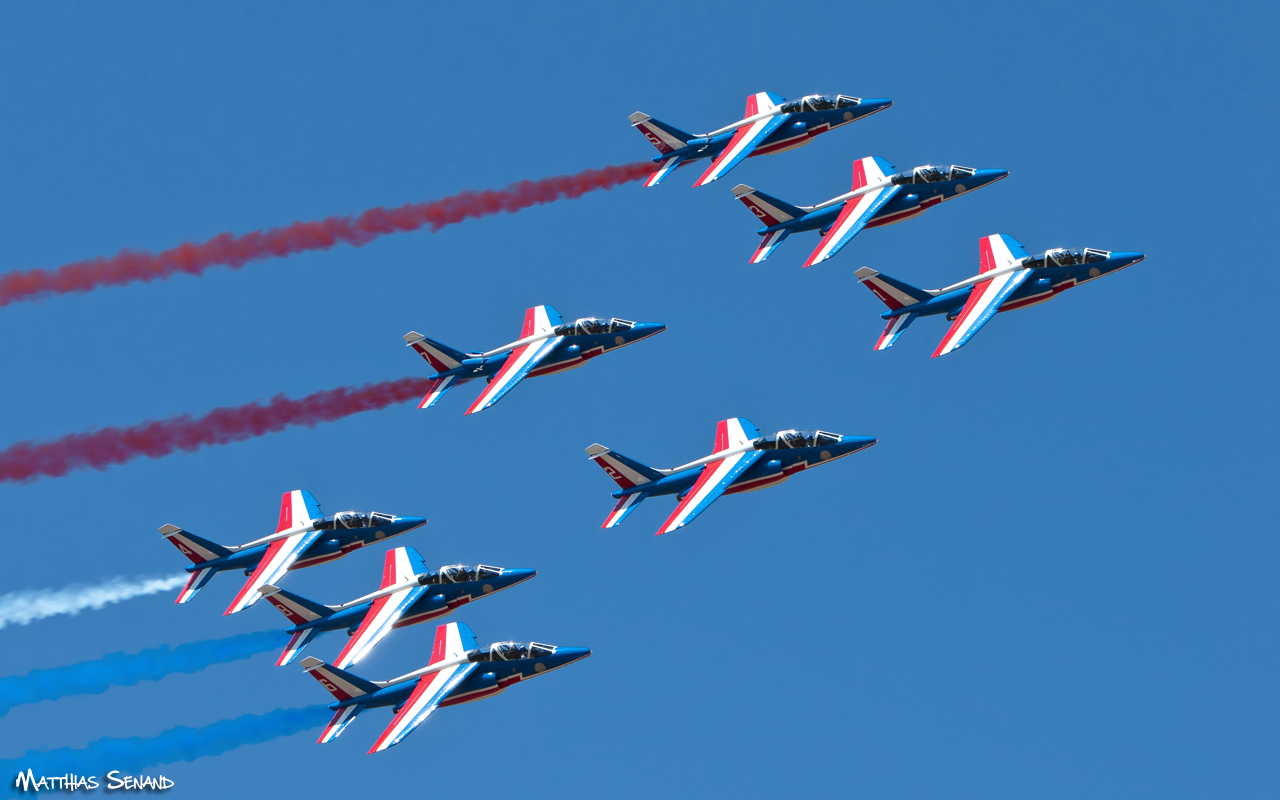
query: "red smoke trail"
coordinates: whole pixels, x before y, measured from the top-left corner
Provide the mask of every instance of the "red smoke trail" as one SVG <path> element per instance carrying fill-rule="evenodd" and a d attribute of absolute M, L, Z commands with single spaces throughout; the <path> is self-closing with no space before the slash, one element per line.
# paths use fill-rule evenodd
<path fill-rule="evenodd" d="M 648 161 L 535 180 L 516 182 L 501 190 L 467 191 L 435 201 L 408 204 L 392 209 L 377 207 L 355 216 L 338 216 L 238 235 L 224 233 L 200 243 L 186 243 L 158 253 L 122 251 L 114 256 L 75 262 L 50 270 L 37 269 L 0 276 L 0 306 L 53 294 L 89 291 L 98 287 L 167 278 L 178 273 L 198 275 L 211 266 L 225 265 L 236 269 L 252 261 L 330 248 L 341 242 L 359 247 L 387 234 L 413 231 L 428 225 L 432 232 L 467 219 L 520 210 L 641 179 L 653 171 L 654 165 Z"/>
<path fill-rule="evenodd" d="M 296 425 L 311 426 L 418 398 L 429 390 L 432 381 L 424 378 L 405 378 L 355 388 L 345 387 L 321 391 L 296 400 L 279 395 L 264 403 L 257 401 L 241 406 L 216 409 L 198 418 L 186 414 L 124 428 L 108 428 L 73 434 L 48 442 L 20 442 L 0 451 L 0 481 L 30 481 L 42 477 L 60 477 L 72 470 L 87 467 L 101 469 L 142 456 L 158 458 L 178 450 L 193 451 L 201 447 L 248 439 Z"/>

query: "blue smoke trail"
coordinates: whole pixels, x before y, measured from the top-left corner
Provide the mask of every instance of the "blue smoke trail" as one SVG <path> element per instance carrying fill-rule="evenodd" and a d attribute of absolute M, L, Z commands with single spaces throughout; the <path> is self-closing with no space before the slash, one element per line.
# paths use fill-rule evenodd
<path fill-rule="evenodd" d="M 70 695 L 102 693 L 112 686 L 129 686 L 145 680 L 159 680 L 167 675 L 179 673 L 194 673 L 214 664 L 240 660 L 283 645 L 288 636 L 278 629 L 238 635 L 222 639 L 197 642 L 171 647 L 167 645 L 143 650 L 136 654 L 120 653 L 109 654 L 100 659 L 54 668 L 33 670 L 25 675 L 0 678 L 0 718 L 17 705 L 55 699 Z"/>
<path fill-rule="evenodd" d="M 329 713 L 325 705 L 278 709 L 261 714 L 247 714 L 231 719 L 221 720 L 200 728 L 181 726 L 168 729 L 153 737 L 101 738 L 80 749 L 29 750 L 21 757 L 0 761 L 0 784 L 11 784 L 18 773 L 31 769 L 35 776 L 68 774 L 101 776 L 112 770 L 133 774 L 155 765 L 196 760 L 202 757 L 218 755 L 241 746 L 262 742 L 321 726 Z"/>

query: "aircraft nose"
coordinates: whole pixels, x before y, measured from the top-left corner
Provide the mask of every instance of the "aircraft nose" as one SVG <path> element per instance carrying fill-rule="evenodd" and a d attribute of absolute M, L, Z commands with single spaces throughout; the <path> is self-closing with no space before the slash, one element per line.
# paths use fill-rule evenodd
<path fill-rule="evenodd" d="M 878 439 L 874 437 L 845 435 L 841 439 L 839 447 L 841 454 L 846 454 L 856 452 L 874 445 L 877 443 Z"/>
<path fill-rule="evenodd" d="M 665 331 L 667 326 L 660 323 L 638 323 L 633 330 L 639 332 L 640 336 L 637 338 L 645 338 Z"/>
<path fill-rule="evenodd" d="M 867 109 L 871 112 L 879 111 L 892 106 L 893 101 L 889 99 L 868 99 L 864 98 L 859 105 L 862 108 Z"/>
<path fill-rule="evenodd" d="M 592 655 L 592 651 L 588 648 L 572 647 L 560 647 L 556 649 L 555 657 L 557 662 L 557 666 L 567 665 Z"/>
<path fill-rule="evenodd" d="M 511 586 L 530 579 L 536 576 L 536 570 L 530 569 L 504 569 L 500 578 L 505 586 Z"/>
<path fill-rule="evenodd" d="M 985 185 L 1002 179 L 1008 176 L 1008 171 L 999 169 L 981 169 L 976 171 L 976 176 L 979 181 L 979 185 Z"/>
<path fill-rule="evenodd" d="M 1120 252 L 1112 252 L 1109 259 L 1121 261 L 1124 266 L 1128 266 L 1145 260 L 1145 254 L 1140 252 L 1126 251 Z"/>
<path fill-rule="evenodd" d="M 428 519 L 421 517 L 398 517 L 392 525 L 399 532 L 406 532 L 417 528 L 427 523 Z"/>

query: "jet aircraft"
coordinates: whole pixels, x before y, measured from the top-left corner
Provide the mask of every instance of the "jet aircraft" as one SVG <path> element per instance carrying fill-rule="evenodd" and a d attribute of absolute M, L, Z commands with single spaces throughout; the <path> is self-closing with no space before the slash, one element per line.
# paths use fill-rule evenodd
<path fill-rule="evenodd" d="M 413 331 L 404 335 L 405 342 L 422 356 L 435 371 L 429 378 L 434 382 L 418 408 L 431 408 L 451 387 L 483 377 L 489 383 L 464 414 L 471 414 L 494 405 L 523 379 L 566 371 L 581 366 L 591 359 L 662 332 L 666 325 L 653 323 L 639 323 L 615 318 L 609 319 L 583 318 L 566 324 L 555 309 L 547 304 L 527 309 L 520 340 L 483 353 L 474 352 L 462 353 Z"/>
<path fill-rule="evenodd" d="M 952 325 L 933 353 L 933 357 L 947 354 L 961 347 L 996 314 L 1042 303 L 1075 286 L 1115 272 L 1141 261 L 1146 257 L 1141 252 L 1114 252 L 1089 248 L 1050 250 L 1031 257 L 1015 239 L 1003 234 L 994 234 L 980 240 L 980 274 L 942 289 L 922 290 L 866 267 L 857 270 L 855 274 L 890 310 L 880 315 L 889 322 L 875 345 L 876 350 L 886 350 L 917 317 L 944 314 Z"/>
<path fill-rule="evenodd" d="M 386 553 L 382 581 L 378 590 L 346 603 L 333 606 L 319 604 L 269 584 L 258 589 L 293 625 L 286 631 L 293 635 L 277 662 L 277 666 L 289 665 L 311 640 L 323 632 L 347 629 L 350 639 L 333 664 L 344 670 L 361 659 L 394 628 L 401 628 L 441 618 L 470 601 L 491 595 L 534 577 L 535 570 L 463 565 L 446 566 L 435 572 L 429 571 L 418 552 L 413 547 L 398 547 Z"/>
<path fill-rule="evenodd" d="M 587 648 L 559 647 L 537 643 L 500 642 L 480 649 L 473 633 L 466 624 L 454 622 L 438 626 L 430 661 L 426 667 L 386 681 L 368 681 L 311 657 L 302 660 L 301 666 L 321 683 L 337 700 L 328 706 L 336 712 L 320 736 L 318 743 L 332 742 L 363 709 L 390 706 L 395 717 L 370 749 L 369 754 L 385 750 L 399 743 L 439 707 L 472 702 L 498 694 L 514 684 L 549 672 L 590 656 L 592 652 Z"/>
<path fill-rule="evenodd" d="M 797 232 L 817 230 L 823 238 L 803 266 L 808 267 L 831 258 L 864 228 L 891 225 L 919 215 L 933 206 L 1006 177 L 1008 171 L 995 169 L 976 169 L 958 166 L 919 166 L 907 173 L 896 173 L 892 165 L 879 157 L 866 157 L 854 162 L 852 190 L 815 206 L 794 206 L 742 184 L 731 190 L 765 226 L 756 232 L 764 237 L 749 263 L 762 263 L 788 235 Z"/>
<path fill-rule="evenodd" d="M 781 483 L 797 472 L 843 457 L 876 444 L 877 439 L 863 436 L 847 436 L 821 431 L 786 430 L 766 437 L 747 419 L 733 418 L 718 422 L 713 454 L 672 469 L 653 469 L 599 444 L 590 445 L 585 452 L 621 487 L 612 495 L 619 500 L 601 528 L 617 527 L 647 496 L 676 494 L 679 503 L 656 535 L 668 533 L 689 523 L 721 495 L 752 491 Z"/>
<path fill-rule="evenodd" d="M 314 497 L 306 489 L 283 493 L 277 533 L 237 546 L 223 546 L 197 536 L 171 524 L 161 526 L 159 532 L 194 563 L 185 569 L 192 575 L 174 602 L 188 603 L 219 571 L 242 570 L 250 577 L 223 615 L 235 613 L 253 604 L 260 598 L 259 587 L 277 583 L 287 570 L 313 566 L 341 558 L 362 547 L 418 528 L 428 521 L 422 517 L 401 517 L 378 512 L 367 514 L 350 511 L 337 513 L 331 520 L 325 517 Z"/>
<path fill-rule="evenodd" d="M 791 102 L 772 92 L 760 92 L 748 97 L 744 119 L 707 133 L 690 134 L 654 119 L 642 112 L 633 113 L 628 119 L 660 152 L 653 160 L 660 165 L 645 182 L 646 187 L 655 186 L 678 167 L 696 160 L 711 158 L 712 162 L 693 186 L 704 186 L 726 174 L 745 158 L 782 152 L 803 146 L 820 134 L 880 111 L 892 105 L 892 101 L 885 99 L 865 99 L 842 95 L 809 95 Z"/>

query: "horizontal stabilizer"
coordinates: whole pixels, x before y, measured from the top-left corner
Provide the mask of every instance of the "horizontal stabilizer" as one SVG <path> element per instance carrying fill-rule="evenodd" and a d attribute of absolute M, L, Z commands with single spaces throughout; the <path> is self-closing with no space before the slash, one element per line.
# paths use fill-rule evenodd
<path fill-rule="evenodd" d="M 790 233 L 789 229 L 784 228 L 766 234 L 762 239 L 751 259 L 749 263 L 758 264 L 766 260 Z"/>
<path fill-rule="evenodd" d="M 435 405 L 444 394 L 452 387 L 460 382 L 457 375 L 450 375 L 433 381 L 428 392 L 419 404 L 418 408 L 421 409 L 429 408 Z"/>
<path fill-rule="evenodd" d="M 888 349 L 909 325 L 919 316 L 914 312 L 891 318 L 888 322 L 874 349 L 878 351 Z"/>
<path fill-rule="evenodd" d="M 612 528 L 620 524 L 643 500 L 649 496 L 648 492 L 643 491 L 621 497 L 613 510 L 602 525 L 602 529 Z"/>
<path fill-rule="evenodd" d="M 322 744 L 336 739 L 350 722 L 363 710 L 366 706 L 357 704 L 338 709 L 331 721 L 327 724 L 320 737 L 317 741 Z"/>
<path fill-rule="evenodd" d="M 659 166 L 645 181 L 643 185 L 646 189 L 656 186 L 660 183 L 671 173 L 686 162 L 686 158 L 683 154 L 663 160 Z"/>
<path fill-rule="evenodd" d="M 318 628 L 308 628 L 293 634 L 277 661 L 275 666 L 287 666 L 298 656 L 303 648 L 321 632 Z"/>
<path fill-rule="evenodd" d="M 217 570 L 210 568 L 196 570 L 191 576 L 175 601 L 178 604 L 184 604 L 193 599 L 197 592 L 207 584 L 212 577 L 216 574 Z"/>

